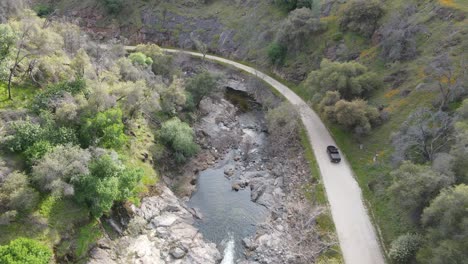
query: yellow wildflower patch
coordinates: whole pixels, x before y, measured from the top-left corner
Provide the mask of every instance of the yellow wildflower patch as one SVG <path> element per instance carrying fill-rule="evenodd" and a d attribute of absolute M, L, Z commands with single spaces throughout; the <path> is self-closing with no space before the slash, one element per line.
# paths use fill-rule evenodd
<path fill-rule="evenodd" d="M 377 47 L 375 46 L 368 49 L 362 51 L 360 55 L 360 58 L 363 59 L 368 58 L 366 59 L 371 59 L 376 57 L 377 53 Z"/>
<path fill-rule="evenodd" d="M 395 96 L 396 95 L 401 91 L 397 89 L 393 89 L 384 94 L 384 97 L 388 99 L 389 99 Z"/>

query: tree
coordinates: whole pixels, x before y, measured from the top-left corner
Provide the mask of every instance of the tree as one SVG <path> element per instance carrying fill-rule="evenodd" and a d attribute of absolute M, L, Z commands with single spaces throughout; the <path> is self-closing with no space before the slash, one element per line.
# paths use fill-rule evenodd
<path fill-rule="evenodd" d="M 192 129 L 188 124 L 181 121 L 176 117 L 175 117 L 163 123 L 159 135 L 163 143 L 170 147 L 174 153 L 175 160 L 180 163 L 184 162 L 198 152 L 199 147 L 194 141 L 194 133 Z"/>
<path fill-rule="evenodd" d="M 133 64 L 141 66 L 151 66 L 153 62 L 154 61 L 150 58 L 152 57 L 148 57 L 143 53 L 140 52 L 130 53 L 129 59 L 132 61 Z"/>
<path fill-rule="evenodd" d="M 124 0 L 103 0 L 104 2 L 104 4 L 110 14 L 115 14 L 119 13 L 122 9 L 123 8 Z"/>
<path fill-rule="evenodd" d="M 28 147 L 24 153 L 25 158 L 28 166 L 31 166 L 35 164 L 44 156 L 53 149 L 53 148 L 52 144 L 48 141 L 44 140 L 40 140 L 40 141 L 35 142 L 32 146 Z"/>
<path fill-rule="evenodd" d="M 72 196 L 75 192 L 73 185 L 74 182 L 78 181 L 81 176 L 89 173 L 88 165 L 91 160 L 91 155 L 89 151 L 81 149 L 78 146 L 66 145 L 55 147 L 52 151 L 48 153 L 32 167 L 32 179 L 43 192 L 51 192 L 57 196 Z"/>
<path fill-rule="evenodd" d="M 180 78 L 174 77 L 172 84 L 166 89 L 161 92 L 161 106 L 163 111 L 169 114 L 173 115 L 177 113 L 185 104 L 187 99 L 186 97 L 184 81 Z"/>
<path fill-rule="evenodd" d="M 422 263 L 440 264 L 447 263 L 465 263 L 468 258 L 468 251 L 465 249 L 468 244 L 468 215 L 466 211 L 468 207 L 468 185 L 462 184 L 451 188 L 445 189 L 431 202 L 430 206 L 425 209 L 422 217 L 422 221 L 427 230 L 426 241 L 426 246 L 418 253 L 418 260 Z"/>
<path fill-rule="evenodd" d="M 285 148 L 298 139 L 299 131 L 300 126 L 298 113 L 294 106 L 289 103 L 285 102 L 275 108 L 268 110 L 266 117 L 268 128 L 270 135 L 271 142 L 270 146 L 270 150 L 273 153 L 278 153 L 285 150 Z"/>
<path fill-rule="evenodd" d="M 443 110 L 447 107 L 449 103 L 459 98 L 466 93 L 466 81 L 468 81 L 468 66 L 462 57 L 459 67 L 457 67 L 448 53 L 444 53 L 436 57 L 428 67 L 426 71 L 430 80 L 437 82 L 440 100 L 439 110 Z"/>
<path fill-rule="evenodd" d="M 391 173 L 391 175 L 393 182 L 388 189 L 393 203 L 396 207 L 408 216 L 413 222 L 417 223 L 423 210 L 429 203 L 439 192 L 443 188 L 448 186 L 454 182 L 453 178 L 446 175 L 434 172 L 429 166 L 421 165 L 417 165 L 407 161 L 405 161 L 399 168 Z"/>
<path fill-rule="evenodd" d="M 4 0 L 0 1 L 0 23 L 6 23 L 9 18 L 17 15 L 21 13 L 26 7 L 26 1 L 22 0 Z"/>
<path fill-rule="evenodd" d="M 48 55 L 61 48 L 63 44 L 63 40 L 60 35 L 42 26 L 45 22 L 45 20 L 39 18 L 35 15 L 31 13 L 27 13 L 21 20 L 11 22 L 10 25 L 16 37 L 16 42 L 14 46 L 11 62 L 9 66 L 8 83 L 8 98 L 12 100 L 11 91 L 11 87 L 14 76 L 22 65 L 25 61 L 28 66 L 24 68 L 31 72 L 36 59 L 40 56 Z"/>
<path fill-rule="evenodd" d="M 287 47 L 283 45 L 276 42 L 273 43 L 268 46 L 268 57 L 270 61 L 271 64 L 276 65 L 281 65 L 283 64 L 286 57 L 287 49 Z"/>
<path fill-rule="evenodd" d="M 356 62 L 346 62 L 344 63 L 334 62 L 324 59 L 320 65 L 320 70 L 312 71 L 309 75 L 304 85 L 313 93 L 317 94 L 315 100 L 319 102 L 321 98 L 326 91 L 338 91 L 344 99 L 351 100 L 357 97 L 368 96 L 370 92 L 382 87 L 383 83 L 381 78 L 376 74 L 370 71 L 364 66 Z"/>
<path fill-rule="evenodd" d="M 94 217 L 98 218 L 110 210 L 115 201 L 123 201 L 129 198 L 133 193 L 136 186 L 144 175 L 142 169 L 126 168 L 118 159 L 112 158 L 109 154 L 105 154 L 92 161 L 89 165 L 89 174 L 83 175 L 74 182 L 76 193 L 76 198 L 79 202 L 87 205 L 90 209 L 91 213 Z"/>
<path fill-rule="evenodd" d="M 124 125 L 122 121 L 122 111 L 118 108 L 112 108 L 104 112 L 100 112 L 94 117 L 85 118 L 80 131 L 80 135 L 81 141 L 84 146 L 88 146 L 92 145 L 96 146 L 100 146 L 108 148 L 119 148 L 123 146 L 127 139 L 126 135 L 124 133 Z"/>
<path fill-rule="evenodd" d="M 90 58 L 84 49 L 79 49 L 70 64 L 71 68 L 75 71 L 75 75 L 80 79 L 84 78 L 89 79 L 96 79 L 96 75 Z"/>
<path fill-rule="evenodd" d="M 11 28 L 8 24 L 0 24 L 0 63 L 2 63 L 6 59 L 9 54 L 15 43 L 15 39 L 16 37 Z"/>
<path fill-rule="evenodd" d="M 39 200 L 39 194 L 34 189 L 30 187 L 28 178 L 25 174 L 18 172 L 13 172 L 7 176 L 0 187 L 0 201 L 1 207 L 6 207 L 7 210 L 12 210 L 22 212 L 27 212 L 33 209 L 37 204 Z"/>
<path fill-rule="evenodd" d="M 410 5 L 400 12 L 396 12 L 389 21 L 384 24 L 379 30 L 379 34 L 381 37 L 381 54 L 384 59 L 389 62 L 402 61 L 413 59 L 417 54 L 416 37 L 421 28 L 413 23 L 414 19 L 413 16 L 418 10 L 416 6 Z"/>
<path fill-rule="evenodd" d="M 447 113 L 439 111 L 437 112 L 433 112 L 426 108 L 421 108 L 412 113 L 402 125 L 399 132 L 394 135 L 392 139 L 392 143 L 395 148 L 395 151 L 393 156 L 395 161 L 399 162 L 403 160 L 410 160 L 419 163 L 423 163 L 427 161 L 431 161 L 435 158 L 435 154 L 444 150 L 453 139 L 452 134 L 452 119 Z"/>
<path fill-rule="evenodd" d="M 9 243 L 8 245 L 0 246 L 0 263 L 9 264 L 48 264 L 50 261 L 53 255 L 52 251 L 46 246 L 35 240 L 26 238 L 17 238 Z"/>
<path fill-rule="evenodd" d="M 347 129 L 354 132 L 355 134 L 360 136 L 368 134 L 372 128 L 372 126 L 378 124 L 379 118 L 379 113 L 377 108 L 368 105 L 366 101 L 359 99 L 357 99 L 350 102 L 345 100 L 341 100 L 336 103 L 333 108 L 327 108 L 326 116 L 333 121 L 343 126 Z"/>
<path fill-rule="evenodd" d="M 302 47 L 310 37 L 312 33 L 318 32 L 322 30 L 323 26 L 320 21 L 319 17 L 314 15 L 310 9 L 306 8 L 301 8 L 290 12 L 287 18 L 282 24 L 280 29 L 278 33 L 277 41 L 281 46 L 287 47 L 288 51 L 296 51 Z"/>
<path fill-rule="evenodd" d="M 13 152 L 24 152 L 27 148 L 31 146 L 36 142 L 42 139 L 42 130 L 39 124 L 31 122 L 30 120 L 21 120 L 10 123 L 9 127 L 10 135 L 6 137 L 5 143 L 8 149 Z"/>
<path fill-rule="evenodd" d="M 274 2 L 277 6 L 286 11 L 289 12 L 296 9 L 305 7 L 310 9 L 312 10 L 316 10 L 320 11 L 320 1 L 314 0 L 274 0 Z"/>
<path fill-rule="evenodd" d="M 206 96 L 210 94 L 216 89 L 217 85 L 218 78 L 206 71 L 200 73 L 188 80 L 186 86 L 186 90 L 191 93 L 194 103 L 198 106 L 201 100 Z"/>
<path fill-rule="evenodd" d="M 465 99 L 462 104 L 462 105 L 457 111 L 457 115 L 455 126 L 455 138 L 454 143 L 451 149 L 450 153 L 453 157 L 453 170 L 457 178 L 457 183 L 463 183 L 468 184 L 468 148 L 466 147 L 468 144 L 468 99 Z"/>
<path fill-rule="evenodd" d="M 369 37 L 373 34 L 377 26 L 378 21 L 382 16 L 384 12 L 382 7 L 380 3 L 376 1 L 370 1 L 356 0 L 350 2 L 345 8 L 341 15 L 340 24 L 340 28 L 344 31 L 350 31 L 355 32 L 364 36 Z"/>
<path fill-rule="evenodd" d="M 415 257 L 415 256 L 423 241 L 423 239 L 420 235 L 410 234 L 406 234 L 399 236 L 396 240 L 392 241 L 391 246 L 389 253 L 389 257 L 396 263 L 400 264 L 404 264 L 411 263 Z"/>

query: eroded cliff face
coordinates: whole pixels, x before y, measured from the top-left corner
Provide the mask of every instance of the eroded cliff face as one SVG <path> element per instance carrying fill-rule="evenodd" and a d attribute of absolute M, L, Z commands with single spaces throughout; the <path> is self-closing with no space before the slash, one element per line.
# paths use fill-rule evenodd
<path fill-rule="evenodd" d="M 161 46 L 188 49 L 200 49 L 200 44 L 210 52 L 245 60 L 254 51 L 267 46 L 274 39 L 274 31 L 283 15 L 276 12 L 274 7 L 267 1 L 231 1 L 223 0 L 210 3 L 203 3 L 206 1 L 182 1 L 178 0 L 169 2 L 161 1 L 125 1 L 122 9 L 116 14 L 110 14 L 100 1 L 86 1 L 77 3 L 73 1 L 65 0 L 52 2 L 48 0 L 32 0 L 35 4 L 46 3 L 56 10 L 55 16 L 64 17 L 69 20 L 73 20 L 82 28 L 97 39 L 120 39 L 131 45 L 143 43 L 155 43 Z"/>

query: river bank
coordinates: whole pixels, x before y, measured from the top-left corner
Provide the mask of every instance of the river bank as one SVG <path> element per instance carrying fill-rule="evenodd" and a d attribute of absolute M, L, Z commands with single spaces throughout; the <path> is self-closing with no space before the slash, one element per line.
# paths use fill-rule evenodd
<path fill-rule="evenodd" d="M 161 186 L 161 196 L 144 198 L 140 208 L 132 207 L 133 216 L 123 236 L 115 241 L 101 241 L 92 253 L 91 263 L 124 263 L 128 261 L 138 261 L 142 263 L 220 263 L 222 251 L 232 259 L 228 262 L 225 257 L 223 263 L 311 263 L 327 246 L 320 241 L 320 236 L 315 230 L 315 218 L 322 212 L 321 208 L 314 207 L 304 198 L 303 186 L 310 184 L 310 172 L 298 139 L 293 137 L 282 152 L 271 151 L 275 142 L 271 142 L 261 102 L 265 104 L 278 104 L 280 101 L 273 102 L 266 92 L 261 92 L 261 85 L 231 73 L 228 78 L 244 82 L 247 91 L 253 97 L 246 97 L 254 107 L 242 109 L 241 104 L 232 99 L 233 90 L 207 98 L 200 103 L 199 118 L 195 125 L 197 140 L 202 149 L 199 155 L 186 164 L 180 171 L 164 174 L 164 182 L 174 190 L 180 198 L 176 198 L 168 188 Z M 217 188 L 221 189 L 217 197 L 228 197 L 232 208 L 227 208 L 221 202 L 215 211 L 205 203 L 195 202 L 199 191 L 206 193 L 207 184 L 213 184 L 214 180 L 202 180 L 201 175 L 210 171 L 218 182 Z M 228 232 L 213 236 L 218 228 Z M 255 216 L 249 221 L 245 216 L 250 214 Z M 217 212 L 220 208 L 230 213 Z M 215 215 L 219 215 L 216 221 L 211 221 Z M 227 233 L 234 237 L 231 242 Z M 236 214 L 236 210 L 247 211 Z M 211 195 L 210 200 L 217 199 Z"/>

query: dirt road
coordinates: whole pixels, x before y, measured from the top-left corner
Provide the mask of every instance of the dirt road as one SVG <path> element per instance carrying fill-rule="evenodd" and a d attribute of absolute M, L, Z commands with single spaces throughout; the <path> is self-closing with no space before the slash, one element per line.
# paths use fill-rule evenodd
<path fill-rule="evenodd" d="M 212 61 L 219 62 L 230 65 L 261 78 L 277 90 L 289 101 L 299 109 L 302 121 L 305 126 L 318 163 L 330 205 L 333 219 L 336 227 L 341 249 L 346 263 L 349 264 L 385 264 L 383 256 L 375 231 L 363 202 L 362 194 L 360 188 L 355 179 L 351 167 L 344 156 L 340 164 L 334 164 L 330 162 L 326 150 L 326 146 L 331 145 L 336 145 L 328 130 L 315 112 L 298 96 L 287 87 L 271 77 L 253 68 L 230 60 L 215 56 L 210 55 L 206 55 L 205 58 Z M 183 51 L 172 49 L 162 49 L 169 53 L 185 53 L 197 57 L 203 57 L 201 53 Z"/>

